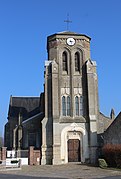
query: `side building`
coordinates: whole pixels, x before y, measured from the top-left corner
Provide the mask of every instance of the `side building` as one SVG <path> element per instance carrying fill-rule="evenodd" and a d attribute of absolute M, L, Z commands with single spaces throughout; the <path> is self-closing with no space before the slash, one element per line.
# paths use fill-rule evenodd
<path fill-rule="evenodd" d="M 11 150 L 16 149 L 14 150 L 23 149 L 27 149 L 30 147 L 28 146 L 33 146 L 37 149 L 40 149 L 41 145 L 41 137 L 40 139 L 41 133 L 41 124 L 40 120 L 42 116 L 43 119 L 43 114 L 44 110 L 41 106 L 41 102 L 42 102 L 44 98 L 43 94 L 41 94 L 41 97 L 15 97 L 11 96 L 10 99 L 8 114 L 8 121 L 5 126 L 4 139 L 4 146 L 7 147 L 8 150 Z"/>

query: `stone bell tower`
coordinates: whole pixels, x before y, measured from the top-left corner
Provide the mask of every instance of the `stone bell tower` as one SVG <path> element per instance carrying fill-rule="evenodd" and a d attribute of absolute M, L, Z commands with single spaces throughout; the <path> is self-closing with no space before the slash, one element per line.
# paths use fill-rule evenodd
<path fill-rule="evenodd" d="M 62 32 L 52 35 L 47 38 L 47 44 L 48 60 L 45 64 L 45 117 L 42 122 L 42 159 L 41 164 L 59 164 L 71 162 L 84 162 L 88 161 L 92 163 L 96 160 L 97 138 L 97 131 L 98 109 L 98 95 L 97 82 L 96 63 L 90 60 L 90 42 L 91 38 L 85 35 L 79 34 L 72 32 L 66 31 L 68 32 Z"/>

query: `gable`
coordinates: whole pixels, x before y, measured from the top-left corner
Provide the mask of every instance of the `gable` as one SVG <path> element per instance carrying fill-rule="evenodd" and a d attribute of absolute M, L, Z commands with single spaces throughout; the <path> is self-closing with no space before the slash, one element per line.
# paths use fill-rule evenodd
<path fill-rule="evenodd" d="M 107 129 L 104 134 L 104 143 L 108 143 L 117 144 L 121 143 L 121 111 L 119 114 Z"/>

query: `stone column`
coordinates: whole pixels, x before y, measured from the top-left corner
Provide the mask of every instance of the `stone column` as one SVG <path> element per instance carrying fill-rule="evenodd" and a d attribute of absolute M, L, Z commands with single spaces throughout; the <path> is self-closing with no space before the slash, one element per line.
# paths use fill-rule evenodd
<path fill-rule="evenodd" d="M 2 147 L 1 155 L 1 159 L 4 160 L 6 160 L 6 150 L 7 148 L 6 147 Z"/>
<path fill-rule="evenodd" d="M 53 126 L 53 165 L 57 165 L 61 164 L 61 139 L 60 124 L 58 123 L 54 123 Z"/>
<path fill-rule="evenodd" d="M 97 159 L 97 155 L 96 151 L 98 146 L 97 139 L 97 126 L 99 110 L 98 97 L 98 82 L 96 68 L 96 62 L 89 60 L 88 59 L 87 66 L 87 78 L 88 94 L 88 100 L 89 110 L 90 126 L 90 131 L 89 135 L 90 135 L 89 141 L 90 155 L 90 161 L 91 163 L 95 163 Z"/>
<path fill-rule="evenodd" d="M 41 147 L 42 152 L 41 165 L 52 164 L 52 124 L 51 119 L 44 118 L 42 122 L 42 135 L 43 133 L 42 138 L 42 149 Z"/>
<path fill-rule="evenodd" d="M 18 132 L 17 130 L 18 134 L 18 150 L 20 150 L 22 145 L 22 126 L 20 126 L 22 125 L 18 126 Z"/>
<path fill-rule="evenodd" d="M 33 165 L 34 163 L 34 146 L 30 146 L 29 151 L 29 165 Z"/>
<path fill-rule="evenodd" d="M 13 149 L 16 149 L 16 136 L 17 126 L 14 130 L 13 128 Z"/>

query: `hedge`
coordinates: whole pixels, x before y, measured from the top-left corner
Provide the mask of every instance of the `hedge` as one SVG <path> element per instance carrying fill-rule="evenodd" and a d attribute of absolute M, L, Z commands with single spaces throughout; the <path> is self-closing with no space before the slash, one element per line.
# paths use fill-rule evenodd
<path fill-rule="evenodd" d="M 109 167 L 114 167 L 121 168 L 121 144 L 105 144 L 102 149 L 103 155 L 104 155 L 104 159 L 106 160 Z"/>

